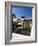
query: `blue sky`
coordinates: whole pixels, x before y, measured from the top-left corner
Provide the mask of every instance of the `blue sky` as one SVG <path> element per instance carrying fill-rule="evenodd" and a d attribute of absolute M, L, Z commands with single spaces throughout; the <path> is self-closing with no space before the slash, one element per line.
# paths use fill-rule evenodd
<path fill-rule="evenodd" d="M 25 16 L 27 18 L 32 18 L 32 8 L 28 8 L 22 7 L 12 7 L 12 13 L 16 14 L 16 17 L 23 16 Z"/>

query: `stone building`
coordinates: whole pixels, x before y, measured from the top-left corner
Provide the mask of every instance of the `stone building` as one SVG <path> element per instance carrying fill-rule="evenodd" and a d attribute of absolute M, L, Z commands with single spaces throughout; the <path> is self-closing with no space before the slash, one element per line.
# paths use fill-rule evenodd
<path fill-rule="evenodd" d="M 32 20 L 31 19 L 29 20 L 23 20 L 19 19 L 18 24 L 19 25 L 21 26 L 17 27 L 22 29 L 25 28 L 23 29 L 30 27 L 31 29 L 32 27 Z M 29 27 L 27 27 L 27 26 L 28 26 Z"/>

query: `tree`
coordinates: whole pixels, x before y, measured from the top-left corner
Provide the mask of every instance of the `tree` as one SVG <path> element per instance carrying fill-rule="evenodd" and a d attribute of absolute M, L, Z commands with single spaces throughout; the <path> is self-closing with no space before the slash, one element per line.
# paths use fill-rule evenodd
<path fill-rule="evenodd" d="M 13 15 L 11 16 L 15 18 L 17 16 L 15 14 L 11 14 Z"/>
<path fill-rule="evenodd" d="M 17 17 L 15 16 L 17 15 L 13 14 L 11 16 L 12 26 L 12 30 L 14 30 L 15 24 L 16 23 L 12 20 Z"/>
<path fill-rule="evenodd" d="M 21 19 L 22 17 L 25 21 L 25 16 L 21 16 Z"/>

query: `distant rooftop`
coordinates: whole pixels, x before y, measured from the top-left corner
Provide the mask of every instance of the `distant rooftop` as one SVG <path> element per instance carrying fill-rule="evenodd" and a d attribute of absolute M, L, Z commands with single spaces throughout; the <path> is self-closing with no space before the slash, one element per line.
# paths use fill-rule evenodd
<path fill-rule="evenodd" d="M 32 21 L 32 19 L 28 19 L 30 20 L 23 20 L 26 21 Z"/>

